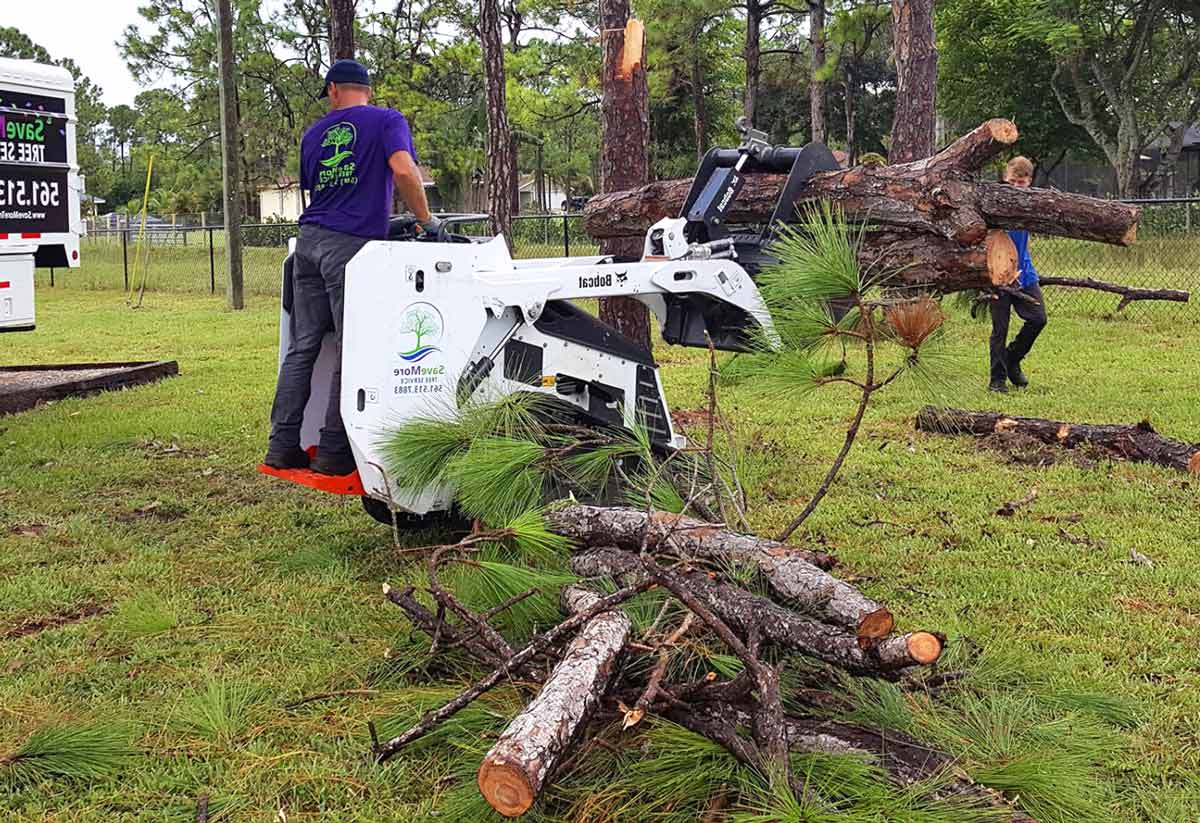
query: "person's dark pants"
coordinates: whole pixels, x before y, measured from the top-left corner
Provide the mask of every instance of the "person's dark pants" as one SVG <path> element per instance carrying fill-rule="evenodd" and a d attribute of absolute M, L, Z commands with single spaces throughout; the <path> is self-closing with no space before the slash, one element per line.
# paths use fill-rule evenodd
<path fill-rule="evenodd" d="M 331 381 L 329 400 L 318 448 L 321 453 L 332 457 L 349 456 L 350 448 L 340 411 L 341 357 L 343 322 L 343 296 L 346 265 L 368 240 L 308 224 L 301 226 L 293 259 L 292 281 L 293 297 L 290 318 L 290 343 L 279 373 L 276 395 L 271 414 L 270 450 L 275 451 L 299 447 L 304 410 L 309 400 L 313 369 L 326 334 L 333 331 L 337 358 Z"/>
<path fill-rule="evenodd" d="M 1025 300 L 1008 293 L 1001 291 L 998 298 L 991 305 L 992 330 L 990 340 L 990 379 L 992 383 L 1003 383 L 1008 376 L 1008 363 L 1019 364 L 1028 353 L 1038 336 L 1047 324 L 1047 316 L 1042 293 L 1039 284 L 1035 283 L 1019 290 L 1033 300 Z M 1010 345 L 1007 341 L 1011 314 L 1013 310 L 1025 323 Z"/>

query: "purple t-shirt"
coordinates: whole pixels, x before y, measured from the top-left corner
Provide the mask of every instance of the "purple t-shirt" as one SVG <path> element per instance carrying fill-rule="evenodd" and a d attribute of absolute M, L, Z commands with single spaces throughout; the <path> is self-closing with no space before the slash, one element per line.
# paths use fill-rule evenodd
<path fill-rule="evenodd" d="M 301 188 L 309 192 L 309 202 L 299 220 L 300 224 L 315 224 L 331 230 L 360 237 L 382 239 L 386 237 L 393 196 L 393 176 L 387 162 L 396 151 L 407 151 L 417 160 L 409 127 L 403 115 L 393 110 L 373 106 L 363 105 L 333 111 L 323 117 L 305 132 L 301 143 L 300 162 Z"/>

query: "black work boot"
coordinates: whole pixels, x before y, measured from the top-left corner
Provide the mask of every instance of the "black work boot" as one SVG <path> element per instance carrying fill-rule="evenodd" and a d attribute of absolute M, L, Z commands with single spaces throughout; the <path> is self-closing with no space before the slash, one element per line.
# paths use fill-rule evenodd
<path fill-rule="evenodd" d="M 348 452 L 332 451 L 327 452 L 318 448 L 317 456 L 310 466 L 311 470 L 317 473 L 334 476 L 344 476 L 349 475 L 356 471 L 357 466 L 352 454 Z"/>
<path fill-rule="evenodd" d="M 264 464 L 270 467 L 278 469 L 288 469 L 307 468 L 310 463 L 309 454 L 298 447 L 278 447 L 270 446 L 264 460 Z"/>
<path fill-rule="evenodd" d="M 1007 393 L 1008 389 L 1007 384 L 1002 380 L 1000 381 L 992 381 L 989 385 L 989 390 L 998 393 Z"/>
<path fill-rule="evenodd" d="M 1009 356 L 1006 363 L 1007 371 L 1009 379 L 1014 385 L 1020 388 L 1024 388 L 1028 386 L 1029 382 L 1021 369 L 1019 360 L 1014 360 Z"/>

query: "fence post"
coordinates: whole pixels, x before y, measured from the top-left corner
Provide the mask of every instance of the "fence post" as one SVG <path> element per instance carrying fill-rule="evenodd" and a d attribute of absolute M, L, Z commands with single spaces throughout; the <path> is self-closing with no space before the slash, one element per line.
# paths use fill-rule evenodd
<path fill-rule="evenodd" d="M 214 248 L 213 227 L 207 228 L 210 263 L 210 294 L 215 294 L 215 259 Z"/>
<path fill-rule="evenodd" d="M 128 243 L 128 235 L 129 229 L 127 227 L 122 230 L 122 253 L 123 259 L 124 287 L 125 291 L 129 292 L 129 272 L 127 251 Z"/>
<path fill-rule="evenodd" d="M 50 270 L 50 284 L 49 282 L 50 287 L 54 287 L 55 283 L 54 278 L 54 268 L 50 266 L 49 272 Z"/>
<path fill-rule="evenodd" d="M 563 230 L 564 252 L 565 257 L 570 257 L 570 245 L 568 221 L 568 216 L 563 214 Z"/>

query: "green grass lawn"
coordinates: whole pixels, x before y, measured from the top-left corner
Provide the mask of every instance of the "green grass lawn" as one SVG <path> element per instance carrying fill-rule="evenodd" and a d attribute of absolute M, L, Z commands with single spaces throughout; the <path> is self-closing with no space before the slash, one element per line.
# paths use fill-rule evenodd
<path fill-rule="evenodd" d="M 336 500 L 258 475 L 274 383 L 277 308 L 264 296 L 236 314 L 208 296 L 150 293 L 142 309 L 128 309 L 115 291 L 40 290 L 36 333 L 0 336 L 0 364 L 177 358 L 181 376 L 136 390 L 62 402 L 0 420 L 0 760 L 39 728 L 102 725 L 118 728 L 134 749 L 120 772 L 102 778 L 4 782 L 0 775 L 0 821 L 190 821 L 199 795 L 211 796 L 210 820 L 271 821 L 283 807 L 289 820 L 372 821 L 484 819 L 450 814 L 456 771 L 447 746 L 426 746 L 382 768 L 364 765 L 369 718 L 392 730 L 465 674 L 438 668 L 408 670 L 415 646 L 403 617 L 380 596 L 380 583 L 420 579 L 424 565 L 395 554 L 388 531 L 364 516 L 356 500 Z M 963 439 L 916 434 L 910 419 L 924 401 L 1099 423 L 1152 419 L 1160 433 L 1200 441 L 1200 341 L 1194 325 L 1055 317 L 1026 365 L 1032 388 L 1002 397 L 986 393 L 986 326 L 954 313 L 949 323 L 948 379 L 931 398 L 904 382 L 880 395 L 842 477 L 798 537 L 836 554 L 864 589 L 890 606 L 903 626 L 944 630 L 959 655 L 979 646 L 1014 671 L 1013 693 L 1106 692 L 1134 711 L 1105 752 L 1094 797 L 1109 820 L 1183 823 L 1200 819 L 1200 490 L 1197 479 L 1149 466 L 1102 463 L 1086 470 L 1068 461 L 1046 468 L 1013 465 Z M 741 387 L 723 391 L 722 403 L 749 451 L 745 476 L 753 487 L 751 520 L 764 534 L 776 531 L 803 505 L 836 451 L 852 408 L 836 387 L 801 398 L 760 398 Z M 705 375 L 702 352 L 659 348 L 667 395 L 677 410 L 701 406 Z M 577 820 L 643 820 L 599 801 L 576 812 Z M 992 514 L 1002 502 L 1022 497 L 1034 485 L 1040 496 L 1010 519 Z M 288 707 L 303 696 L 345 690 L 372 690 Z M 1133 548 L 1154 560 L 1151 569 L 1128 562 Z M 492 723 L 513 710 L 499 693 Z M 465 723 L 461 747 L 481 745 Z"/>

